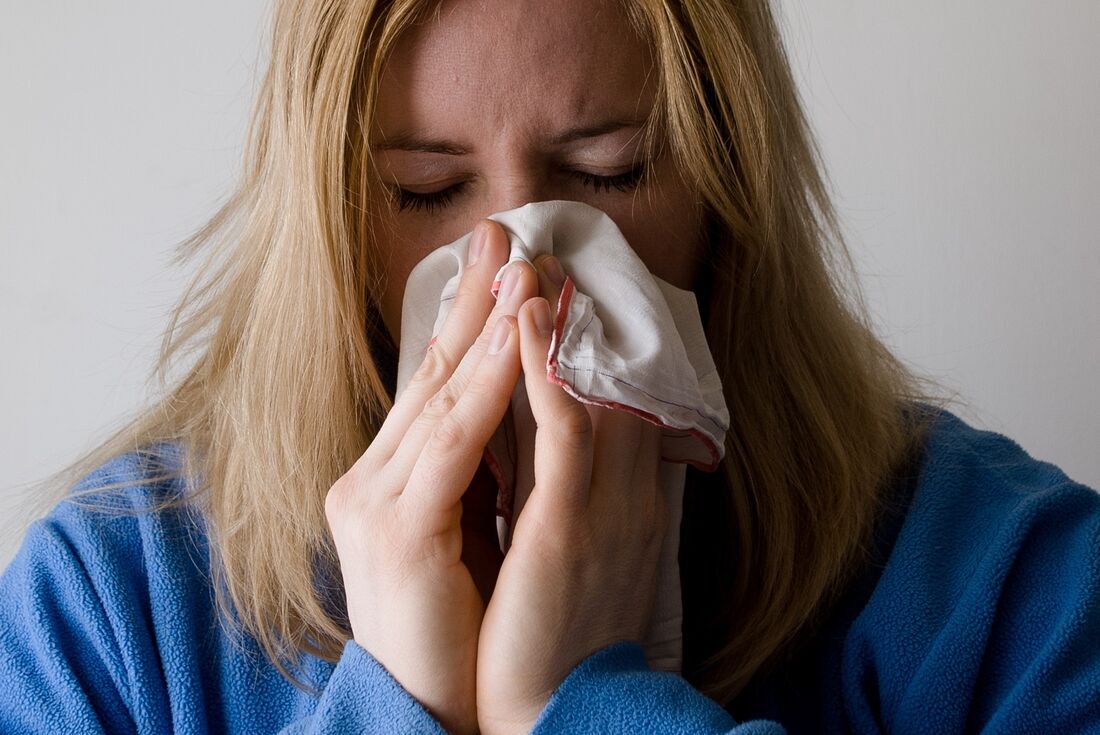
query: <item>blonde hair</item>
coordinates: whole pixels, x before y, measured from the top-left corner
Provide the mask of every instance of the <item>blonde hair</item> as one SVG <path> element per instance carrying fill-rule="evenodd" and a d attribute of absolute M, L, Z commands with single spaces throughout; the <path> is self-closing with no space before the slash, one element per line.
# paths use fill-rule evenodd
<path fill-rule="evenodd" d="M 892 479 L 919 443 L 923 423 L 914 401 L 934 402 L 916 377 L 874 336 L 820 171 L 820 162 L 767 0 L 638 0 L 624 4 L 633 27 L 653 48 L 659 97 L 645 135 L 648 148 L 666 144 L 707 205 L 710 284 L 702 304 L 712 351 L 721 374 L 732 419 L 722 469 L 707 479 L 725 514 L 704 540 L 684 533 L 684 558 L 714 558 L 713 570 L 685 573 L 685 677 L 724 704 L 804 636 L 863 562 Z M 171 367 L 193 353 L 197 359 L 155 404 L 59 475 L 71 481 L 118 455 L 171 442 L 186 448 L 177 474 L 192 483 L 184 501 L 198 504 L 207 523 L 215 588 L 227 626 L 239 623 L 287 677 L 303 652 L 335 661 L 351 632 L 327 599 L 338 565 L 323 512 L 325 493 L 367 447 L 392 406 L 383 371 L 392 354 L 373 298 L 384 275 L 372 257 L 371 197 L 378 196 L 368 138 L 382 66 L 400 35 L 434 6 L 434 0 L 279 0 L 274 13 L 271 58 L 252 116 L 240 186 L 210 221 L 178 247 L 178 263 L 205 255 L 165 331 L 156 373 L 164 386 Z"/>

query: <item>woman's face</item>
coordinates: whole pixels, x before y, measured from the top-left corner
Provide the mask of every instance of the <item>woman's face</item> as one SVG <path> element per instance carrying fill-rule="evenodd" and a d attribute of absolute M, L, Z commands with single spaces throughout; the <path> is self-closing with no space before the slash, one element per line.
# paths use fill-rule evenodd
<path fill-rule="evenodd" d="M 410 30 L 396 45 L 381 79 L 373 145 L 384 184 L 398 191 L 394 205 L 378 202 L 387 225 L 376 230 L 386 277 L 380 305 L 387 330 L 398 340 L 404 286 L 411 269 L 433 249 L 456 240 L 488 215 L 535 201 L 557 199 L 582 201 L 608 213 L 654 276 L 689 290 L 696 275 L 704 212 L 696 196 L 681 179 L 667 151 L 655 161 L 649 183 L 635 181 L 642 155 L 641 127 L 655 101 L 648 48 L 636 37 L 615 2 L 591 0 L 446 0 L 428 21 Z"/>

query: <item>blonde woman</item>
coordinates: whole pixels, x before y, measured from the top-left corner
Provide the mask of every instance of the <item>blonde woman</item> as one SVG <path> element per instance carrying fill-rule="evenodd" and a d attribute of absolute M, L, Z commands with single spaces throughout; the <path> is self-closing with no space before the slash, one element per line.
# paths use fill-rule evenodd
<path fill-rule="evenodd" d="M 168 331 L 161 366 L 195 353 L 194 365 L 151 409 L 70 469 L 66 498 L 32 528 L 0 584 L 0 732 L 860 732 L 1100 732 L 1100 497 L 1002 436 L 969 427 L 945 409 L 874 336 L 862 309 L 767 0 L 543 0 L 539 2 L 279 0 L 270 63 L 254 116 L 244 177 L 234 198 L 182 250 L 206 258 Z M 505 232 L 486 215 L 554 198 L 585 202 L 609 215 L 653 275 L 696 293 L 732 420 L 719 470 L 687 473 L 679 558 L 684 616 L 682 676 L 649 669 L 638 642 L 654 596 L 654 556 L 671 514 L 654 491 L 658 460 L 656 427 L 627 413 L 584 406 L 544 378 L 548 320 L 565 274 L 553 258 L 513 265 L 495 302 L 488 286 L 509 253 Z M 393 400 L 405 279 L 429 251 L 477 230 L 455 307 L 409 387 Z M 493 482 L 481 455 L 522 372 L 538 428 L 534 488 L 506 556 L 496 544 Z"/>

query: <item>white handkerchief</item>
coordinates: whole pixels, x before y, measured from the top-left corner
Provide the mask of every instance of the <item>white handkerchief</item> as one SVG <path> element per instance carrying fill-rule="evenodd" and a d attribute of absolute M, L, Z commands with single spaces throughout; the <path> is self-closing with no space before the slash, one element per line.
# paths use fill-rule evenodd
<path fill-rule="evenodd" d="M 554 331 L 546 363 L 546 376 L 580 401 L 630 412 L 662 427 L 660 483 L 670 510 L 668 532 L 662 549 L 656 602 L 643 644 L 649 664 L 655 669 L 679 672 L 682 664 L 682 614 L 678 562 L 680 514 L 687 462 L 711 472 L 724 456 L 724 437 L 730 423 L 720 381 L 707 345 L 694 293 L 678 288 L 653 276 L 629 245 L 611 218 L 596 208 L 574 201 L 543 201 L 488 216 L 508 232 L 511 260 L 534 261 L 540 254 L 554 254 L 568 276 L 553 315 Z M 432 338 L 439 332 L 456 294 L 472 232 L 433 251 L 411 270 L 404 294 L 396 392 L 398 397 L 422 361 Z M 510 531 L 534 485 L 533 456 L 535 425 L 521 377 L 512 394 L 511 409 L 486 448 L 485 458 L 499 485 L 497 504 L 501 549 L 508 551 Z M 501 276 L 499 271 L 493 285 L 494 296 Z"/>

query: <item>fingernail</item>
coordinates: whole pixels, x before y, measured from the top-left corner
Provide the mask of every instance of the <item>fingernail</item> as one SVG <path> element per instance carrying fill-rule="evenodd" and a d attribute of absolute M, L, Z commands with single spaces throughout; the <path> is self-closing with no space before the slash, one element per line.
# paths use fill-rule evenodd
<path fill-rule="evenodd" d="M 565 279 L 565 275 L 559 261 L 553 256 L 545 256 L 541 262 L 541 267 L 545 275 L 557 286 L 563 286 Z"/>
<path fill-rule="evenodd" d="M 542 299 L 540 304 L 532 307 L 534 320 L 536 327 L 541 335 L 545 336 L 551 333 L 552 327 L 550 308 L 548 301 Z"/>
<path fill-rule="evenodd" d="M 514 289 L 519 277 L 519 267 L 511 263 L 505 271 L 501 287 L 498 293 L 498 301 L 507 301 L 510 297 Z"/>
<path fill-rule="evenodd" d="M 491 336 L 488 349 L 490 354 L 496 354 L 501 351 L 507 343 L 511 332 L 511 328 L 508 322 L 505 318 L 501 317 L 498 321 Z"/>
<path fill-rule="evenodd" d="M 471 236 L 468 253 L 467 267 L 474 266 L 478 261 L 482 252 L 488 228 L 488 224 L 484 221 L 480 221 L 475 228 Z"/>

